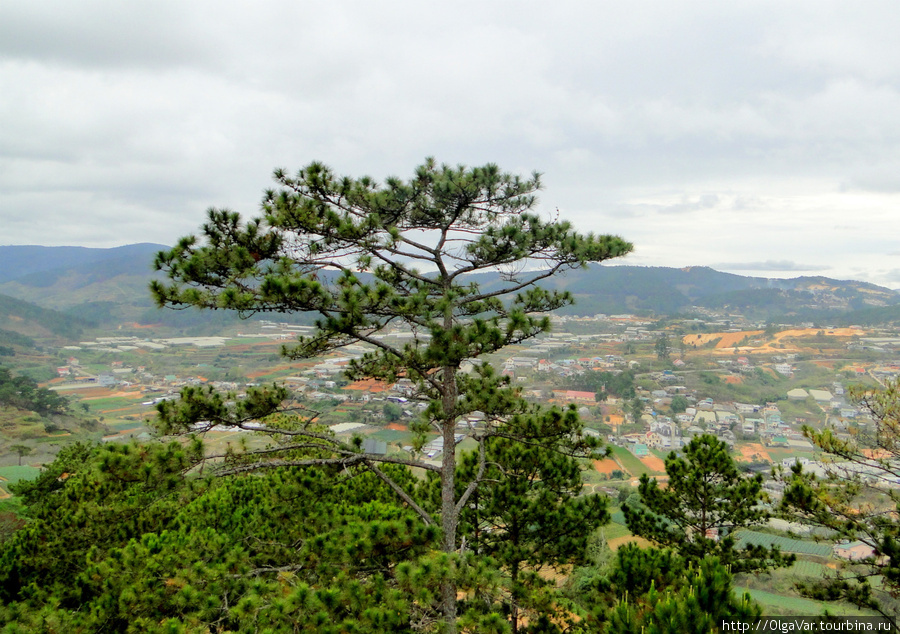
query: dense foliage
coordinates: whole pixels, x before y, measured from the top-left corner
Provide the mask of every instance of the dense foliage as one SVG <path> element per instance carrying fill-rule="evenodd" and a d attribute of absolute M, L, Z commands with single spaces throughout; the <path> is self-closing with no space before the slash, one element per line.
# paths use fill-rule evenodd
<path fill-rule="evenodd" d="M 69 404 L 67 399 L 61 396 L 55 391 L 40 387 L 33 379 L 23 376 L 14 376 L 10 370 L 4 367 L 0 367 L 0 404 L 33 411 L 43 415 L 63 413 L 68 409 Z"/>
<path fill-rule="evenodd" d="M 625 399 L 633 399 L 636 395 L 634 384 L 634 372 L 628 369 L 627 371 L 613 372 L 604 371 L 588 372 L 572 377 L 569 382 L 574 389 L 595 392 L 598 401 L 604 400 L 609 396 Z"/>
<path fill-rule="evenodd" d="M 782 510 L 786 516 L 808 523 L 860 548 L 855 560 L 849 560 L 831 576 L 816 583 L 803 584 L 801 590 L 812 597 L 829 600 L 846 599 L 860 606 L 877 610 L 895 625 L 900 624 L 900 524 L 900 496 L 896 484 L 900 478 L 900 382 L 892 380 L 876 388 L 855 387 L 850 394 L 872 418 L 872 423 L 854 428 L 851 435 L 833 429 L 815 430 L 805 427 L 804 432 L 817 448 L 829 454 L 819 471 L 804 470 L 799 463 L 783 475 L 787 485 L 782 502 Z"/>
<path fill-rule="evenodd" d="M 24 503 L 27 524 L 0 542 L 0 627 L 6 632 L 320 632 L 324 633 L 433 632 L 442 629 L 441 588 L 449 576 L 460 591 L 458 626 L 462 631 L 476 633 L 530 632 L 584 634 L 631 632 L 715 632 L 719 618 L 752 619 L 759 611 L 747 598 L 733 596 L 730 573 L 713 557 L 697 565 L 671 552 L 623 547 L 605 564 L 585 558 L 585 544 L 604 512 L 602 500 L 573 496 L 578 478 L 569 465 L 540 465 L 542 450 L 514 445 L 490 447 L 499 468 L 515 471 L 509 481 L 482 493 L 477 509 L 465 514 L 462 529 L 467 547 L 457 556 L 440 552 L 440 533 L 400 503 L 389 486 L 369 471 L 355 467 L 285 467 L 215 478 L 195 466 L 205 450 L 196 440 L 187 444 L 71 445 L 34 480 L 14 487 Z M 541 573 L 544 565 L 581 565 L 578 583 L 563 590 Z M 405 467 L 384 466 L 410 492 L 422 487 Z"/>
<path fill-rule="evenodd" d="M 39 325 L 40 330 L 47 330 L 56 335 L 72 339 L 78 337 L 84 328 L 90 325 L 86 322 L 40 306 L 5 295 L 0 294 L 0 320 L 6 321 L 12 317 L 27 324 Z M 22 345 L 22 341 L 10 341 Z"/>
<path fill-rule="evenodd" d="M 312 163 L 292 177 L 280 169 L 274 174 L 279 188 L 264 194 L 263 216 L 247 221 L 229 210 L 210 209 L 202 240 L 190 235 L 156 258 L 156 268 L 169 279 L 150 285 L 159 306 L 236 310 L 245 315 L 262 312 L 316 314 L 316 332 L 283 349 L 289 357 L 314 357 L 350 344 L 365 343 L 371 351 L 349 363 L 348 377 L 393 380 L 402 375 L 412 382 L 416 398 L 426 403 L 419 430 L 437 432 L 443 444 L 439 468 L 414 456 L 402 462 L 440 475 L 440 526 L 445 554 L 457 552 L 459 517 L 486 472 L 484 443 L 495 436 L 541 442 L 532 432 L 542 414 L 526 404 L 504 378 L 482 363 L 471 374 L 461 371 L 470 361 L 549 331 L 549 312 L 573 303 L 570 292 L 541 289 L 538 283 L 556 274 L 627 254 L 633 246 L 616 236 L 577 233 L 569 223 L 532 212 L 541 181 L 538 173 L 526 178 L 500 171 L 496 165 L 450 167 L 428 159 L 409 180 L 339 177 L 321 163 Z M 483 423 L 466 434 L 481 445 L 479 466 L 469 485 L 461 491 L 456 487 L 457 421 L 477 411 L 487 414 Z M 358 464 L 388 481 L 377 465 L 385 460 L 332 442 L 332 464 Z M 582 437 L 577 421 L 552 442 L 555 450 L 574 455 L 590 455 L 597 443 Z M 208 410 L 196 392 L 189 407 L 161 410 L 165 427 L 187 429 L 200 418 L 190 415 Z M 446 631 L 455 631 L 458 590 L 450 581 L 442 589 Z M 394 482 L 393 488 L 427 525 L 434 522 L 432 517 Z M 302 427 L 283 431 L 283 435 L 320 445 L 322 437 Z M 383 335 L 400 324 L 415 336 L 410 342 L 392 343 Z M 501 273 L 492 286 L 483 288 L 479 273 Z M 279 394 L 272 392 L 268 401 L 276 407 Z M 208 394 L 213 406 L 222 398 Z"/>
<path fill-rule="evenodd" d="M 742 622 L 749 632 L 762 612 L 747 594 L 736 596 L 732 583 L 732 573 L 714 556 L 698 562 L 688 560 L 669 550 L 643 549 L 628 543 L 617 550 L 611 563 L 587 577 L 582 577 L 580 586 L 573 589 L 576 602 L 586 606 L 589 612 L 581 623 L 582 631 L 601 634 L 665 634 L 688 633 L 705 634 L 723 631 L 722 623 L 725 619 L 735 626 Z"/>
<path fill-rule="evenodd" d="M 737 529 L 765 522 L 771 514 L 760 505 L 764 500 L 761 475 L 749 476 L 741 474 L 729 453 L 728 445 L 710 434 L 693 437 L 680 454 L 670 453 L 665 462 L 668 483 L 664 489 L 654 480 L 643 474 L 639 485 L 640 503 L 622 507 L 630 531 L 660 545 L 674 549 L 688 561 L 697 564 L 714 555 L 735 572 L 757 571 L 792 563 L 794 555 L 784 555 L 774 546 L 770 548 L 754 545 L 737 548 L 734 533 Z"/>
<path fill-rule="evenodd" d="M 278 631 L 355 632 L 408 631 L 412 621 L 429 618 L 429 577 L 439 579 L 450 564 L 430 555 L 437 532 L 394 503 L 392 492 L 371 474 L 285 468 L 250 477 L 211 479 L 189 471 L 201 451 L 199 444 L 184 446 L 174 443 L 94 447 L 79 445 L 70 448 L 33 483 L 19 485 L 31 521 L 0 550 L 0 618 L 10 631 L 116 632 L 121 631 L 249 631 L 272 628 Z M 401 482 L 409 476 L 393 473 Z"/>

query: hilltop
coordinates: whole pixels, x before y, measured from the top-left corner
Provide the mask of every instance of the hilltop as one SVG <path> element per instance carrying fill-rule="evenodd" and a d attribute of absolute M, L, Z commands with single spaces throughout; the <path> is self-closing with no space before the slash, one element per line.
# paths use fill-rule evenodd
<path fill-rule="evenodd" d="M 573 292 L 578 303 L 560 314 L 635 313 L 646 315 L 686 314 L 707 311 L 739 312 L 750 319 L 792 321 L 832 321 L 836 323 L 886 322 L 900 319 L 900 295 L 893 290 L 864 282 L 836 280 L 824 277 L 804 277 L 781 279 L 741 276 L 703 267 L 680 268 L 597 265 L 548 280 L 548 286 Z M 108 249 L 77 247 L 0 246 L 0 293 L 97 324 L 111 324 L 131 321 L 181 326 L 198 325 L 211 320 L 219 325 L 234 321 L 234 316 L 221 313 L 200 315 L 192 311 L 158 311 L 152 303 L 147 287 L 154 274 L 151 261 L 157 252 L 168 247 L 144 243 Z M 497 273 L 473 277 L 487 288 L 500 281 Z"/>

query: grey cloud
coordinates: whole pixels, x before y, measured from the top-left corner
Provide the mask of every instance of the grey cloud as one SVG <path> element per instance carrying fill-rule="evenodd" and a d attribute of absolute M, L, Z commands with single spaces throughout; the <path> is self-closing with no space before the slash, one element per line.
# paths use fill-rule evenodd
<path fill-rule="evenodd" d="M 740 271 L 774 271 L 787 272 L 791 271 L 802 272 L 831 270 L 830 266 L 824 265 L 802 264 L 786 260 L 777 261 L 773 260 L 758 262 L 727 262 L 710 264 L 709 266 L 714 269 L 731 271 L 735 270 Z"/>
<path fill-rule="evenodd" d="M 682 202 L 671 205 L 663 206 L 658 207 L 657 212 L 665 214 L 674 214 L 698 211 L 709 210 L 714 208 L 719 205 L 720 199 L 718 195 L 714 194 L 704 194 L 692 200 L 685 198 Z"/>
<path fill-rule="evenodd" d="M 302 2 L 162 1 L 142 4 L 95 0 L 9 1 L 0 22 L 0 219 L 6 241 L 35 241 L 36 232 L 16 219 L 37 217 L 55 229 L 54 242 L 97 245 L 143 240 L 150 221 L 156 242 L 168 242 L 199 224 L 207 205 L 227 206 L 252 214 L 275 166 L 292 169 L 321 158 L 343 174 L 406 175 L 425 156 L 472 165 L 492 161 L 521 174 L 536 169 L 546 174 L 545 204 L 577 219 L 579 228 L 619 233 L 636 242 L 641 257 L 660 265 L 685 266 L 715 259 L 790 266 L 779 270 L 824 270 L 777 260 L 813 261 L 824 251 L 801 247 L 800 239 L 819 245 L 828 228 L 848 222 L 877 224 L 868 211 L 852 209 L 808 222 L 776 213 L 780 202 L 838 192 L 895 192 L 900 130 L 900 42 L 889 27 L 900 20 L 900 5 L 885 1 L 851 9 L 836 0 L 802 4 L 677 2 L 589 3 L 563 0 L 554 4 L 522 2 L 511 12 L 508 3 Z M 828 244 L 835 261 L 857 262 L 875 241 L 860 231 L 854 240 Z M 777 223 L 772 231 L 740 223 L 761 216 Z"/>

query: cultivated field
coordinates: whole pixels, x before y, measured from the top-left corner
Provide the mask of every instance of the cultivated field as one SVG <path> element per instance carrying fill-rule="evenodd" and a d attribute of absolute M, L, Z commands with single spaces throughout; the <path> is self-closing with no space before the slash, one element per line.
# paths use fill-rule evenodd
<path fill-rule="evenodd" d="M 841 337 L 851 337 L 866 334 L 862 330 L 854 328 L 837 328 L 824 330 L 812 328 L 805 329 L 792 329 L 779 332 L 769 338 L 763 343 L 755 345 L 743 345 L 738 348 L 743 352 L 752 353 L 765 353 L 792 351 L 796 349 L 783 342 L 788 339 L 816 336 L 823 332 L 826 336 Z M 707 333 L 685 335 L 682 340 L 685 345 L 699 348 L 718 339 L 714 349 L 723 352 L 731 352 L 736 345 L 746 339 L 761 338 L 765 336 L 765 331 L 759 330 L 751 331 Z"/>

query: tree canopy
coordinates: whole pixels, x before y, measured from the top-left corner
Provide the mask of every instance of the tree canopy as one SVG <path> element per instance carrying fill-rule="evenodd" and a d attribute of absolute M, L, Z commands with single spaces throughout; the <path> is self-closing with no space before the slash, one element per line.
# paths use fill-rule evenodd
<path fill-rule="evenodd" d="M 152 292 L 160 306 L 237 310 L 244 315 L 262 312 L 311 312 L 317 314 L 316 333 L 282 349 L 291 358 L 316 356 L 349 344 L 365 344 L 369 351 L 350 362 L 348 377 L 393 380 L 402 375 L 414 383 L 415 397 L 427 403 L 419 429 L 438 433 L 444 445 L 439 467 L 413 456 L 392 459 L 439 474 L 441 486 L 440 523 L 445 553 L 456 552 L 458 518 L 486 472 L 484 442 L 495 436 L 541 442 L 535 431 L 542 414 L 526 404 L 512 387 L 486 364 L 477 364 L 466 374 L 462 364 L 544 333 L 551 325 L 546 313 L 572 303 L 569 292 L 540 289 L 538 283 L 554 274 L 627 254 L 632 246 L 617 236 L 576 233 L 568 222 L 533 212 L 541 177 L 536 173 L 526 178 L 503 172 L 494 164 L 477 167 L 439 165 L 429 158 L 409 180 L 339 177 L 322 163 L 312 163 L 293 176 L 280 169 L 274 173 L 279 187 L 264 194 L 262 216 L 246 221 L 230 210 L 210 209 L 202 240 L 190 235 L 156 258 L 156 266 L 169 280 L 152 282 Z M 253 392 L 254 407 L 232 415 L 226 398 L 194 391 L 184 403 L 161 405 L 162 428 L 169 431 L 185 430 L 211 412 L 237 426 L 276 407 L 286 394 L 277 389 Z M 305 423 L 284 431 L 292 440 L 285 452 L 313 444 L 322 451 L 317 463 L 361 464 L 387 482 L 391 481 L 378 466 L 385 458 L 363 454 L 359 449 L 327 438 Z M 480 444 L 480 463 L 474 477 L 461 492 L 455 487 L 457 421 L 476 410 L 485 413 L 484 422 L 463 431 Z M 597 444 L 581 436 L 577 424 L 566 436 L 552 439 L 553 450 L 575 455 L 589 455 Z M 443 588 L 447 630 L 455 620 L 456 589 L 450 583 Z M 434 520 L 396 482 L 392 488 L 428 524 Z M 414 337 L 395 344 L 383 335 L 399 325 L 410 330 Z M 259 464 L 291 464 L 290 455 L 269 451 Z"/>
<path fill-rule="evenodd" d="M 69 404 L 67 399 L 56 392 L 39 386 L 36 381 L 26 376 L 14 376 L 8 368 L 0 367 L 0 405 L 8 405 L 22 409 L 31 410 L 44 415 L 67 412 Z"/>
<path fill-rule="evenodd" d="M 850 395 L 872 418 L 872 424 L 854 428 L 852 435 L 838 434 L 835 430 L 804 428 L 804 433 L 816 447 L 825 453 L 817 471 L 804 470 L 799 463 L 782 477 L 787 484 L 780 509 L 788 516 L 824 530 L 836 540 L 854 543 L 861 548 L 854 561 L 849 559 L 832 577 L 804 585 L 802 589 L 812 597 L 829 600 L 846 599 L 860 606 L 877 610 L 895 625 L 900 624 L 900 603 L 896 598 L 900 592 L 900 524 L 897 513 L 900 508 L 900 497 L 895 484 L 900 476 L 900 382 L 892 380 L 876 388 L 854 387 Z"/>
<path fill-rule="evenodd" d="M 668 484 L 664 489 L 644 473 L 639 484 L 640 505 L 622 507 L 630 531 L 660 545 L 672 548 L 688 560 L 697 562 L 714 555 L 735 572 L 755 571 L 791 563 L 794 556 L 781 554 L 777 549 L 751 545 L 738 549 L 733 532 L 737 529 L 764 522 L 770 514 L 759 506 L 764 499 L 761 476 L 746 477 L 740 473 L 729 453 L 727 444 L 710 435 L 702 435 L 694 438 L 684 447 L 682 455 L 671 452 L 665 462 Z"/>

